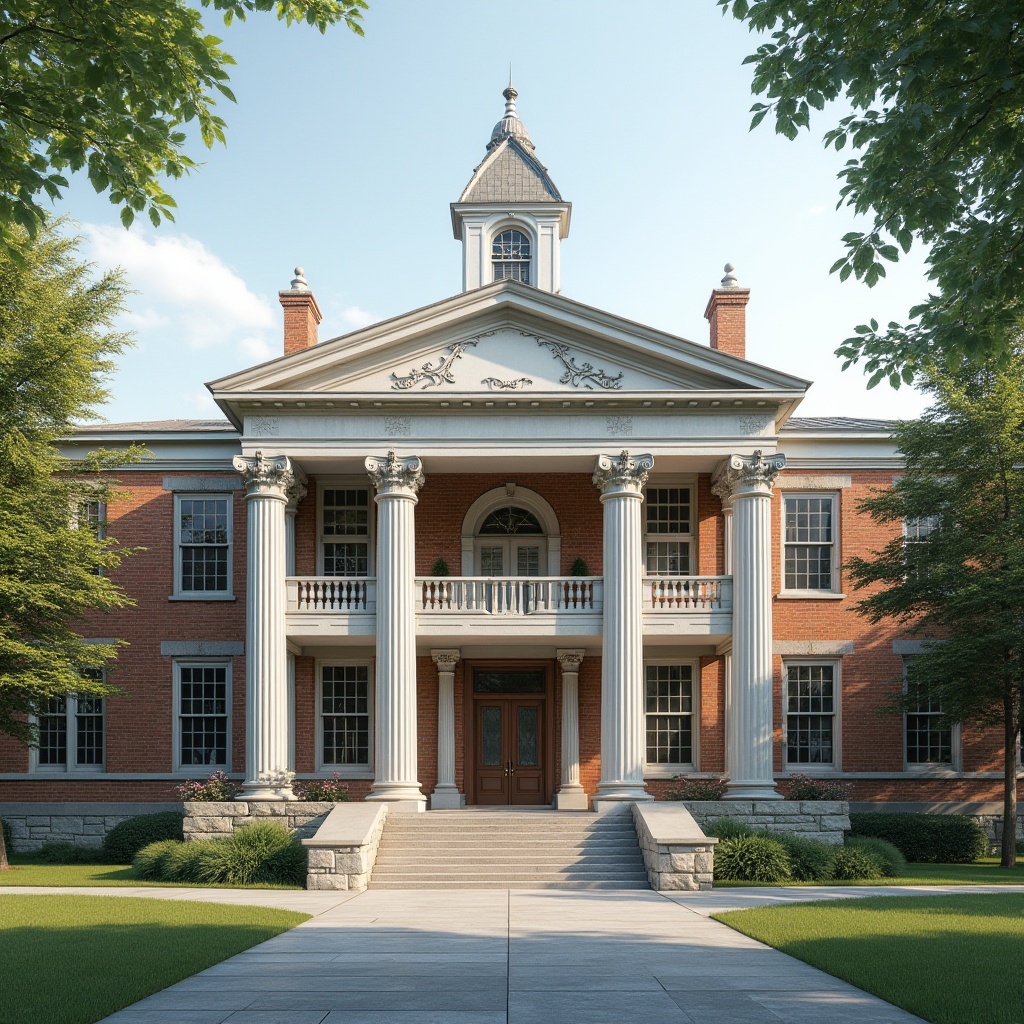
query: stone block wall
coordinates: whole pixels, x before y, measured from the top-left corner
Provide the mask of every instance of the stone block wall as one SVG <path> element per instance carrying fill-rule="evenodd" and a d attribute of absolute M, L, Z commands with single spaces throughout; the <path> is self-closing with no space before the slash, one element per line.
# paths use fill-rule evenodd
<path fill-rule="evenodd" d="M 754 829 L 795 834 L 830 845 L 842 845 L 845 831 L 851 828 L 848 803 L 836 801 L 760 801 L 724 800 L 720 801 L 687 801 L 683 802 L 699 825 L 703 827 L 717 819 L 725 817 L 746 823 Z"/>
<path fill-rule="evenodd" d="M 165 804 L 81 803 L 11 803 L 0 806 L 0 817 L 10 824 L 13 849 L 9 852 L 28 853 L 38 851 L 46 843 L 68 843 L 79 847 L 96 848 L 100 847 L 106 834 L 117 824 L 130 817 L 170 810 L 181 810 L 181 804 L 169 803 Z"/>
<path fill-rule="evenodd" d="M 306 889 L 311 890 L 340 890 L 359 891 L 367 888 L 386 820 L 387 805 L 383 805 L 379 813 L 361 842 L 340 843 L 320 846 L 328 840 L 315 837 L 306 843 L 308 850 L 308 869 Z"/>
<path fill-rule="evenodd" d="M 632 807 L 633 818 L 650 886 L 656 891 L 684 891 L 711 890 L 713 881 L 714 848 L 718 839 L 704 836 L 692 816 L 680 804 L 670 809 L 663 804 L 637 804 Z"/>
<path fill-rule="evenodd" d="M 277 801 L 229 801 L 225 802 L 185 802 L 184 840 L 205 840 L 229 836 L 237 829 L 257 821 L 276 821 L 303 838 L 312 837 L 336 804 L 328 802 Z"/>

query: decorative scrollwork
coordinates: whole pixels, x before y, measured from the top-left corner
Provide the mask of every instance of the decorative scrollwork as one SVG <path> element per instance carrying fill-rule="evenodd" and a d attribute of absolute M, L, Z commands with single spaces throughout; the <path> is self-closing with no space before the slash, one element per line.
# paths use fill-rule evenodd
<path fill-rule="evenodd" d="M 391 374 L 393 389 L 402 391 L 411 389 L 418 383 L 423 382 L 421 390 L 438 386 L 444 383 L 454 384 L 453 366 L 467 348 L 475 346 L 480 338 L 489 335 L 481 335 L 476 338 L 454 343 L 445 348 L 449 355 L 439 357 L 436 367 L 428 361 L 420 368 L 411 370 L 408 374 L 400 376 L 393 372 Z"/>
<path fill-rule="evenodd" d="M 421 460 L 417 457 L 398 457 L 394 449 L 390 449 L 385 458 L 367 457 L 364 463 L 367 472 L 379 494 L 417 494 L 425 481 Z"/>
<path fill-rule="evenodd" d="M 602 454 L 598 456 L 593 477 L 593 484 L 603 492 L 618 490 L 630 490 L 639 493 L 646 482 L 648 475 L 654 464 L 653 455 L 647 454 L 631 457 L 627 450 L 622 450 L 618 457 Z"/>
<path fill-rule="evenodd" d="M 620 371 L 617 375 L 611 376 L 600 369 L 596 369 L 589 361 L 578 364 L 569 354 L 569 346 L 548 340 L 521 331 L 525 337 L 534 337 L 540 346 L 552 352 L 554 358 L 563 364 L 565 371 L 560 379 L 560 383 L 592 390 L 595 386 L 607 390 L 621 390 L 624 372 Z"/>
<path fill-rule="evenodd" d="M 251 457 L 239 455 L 233 458 L 233 466 L 242 477 L 247 493 L 251 496 L 269 493 L 284 496 L 288 488 L 292 486 L 295 479 L 289 459 L 282 455 L 266 457 L 261 450 Z"/>
<path fill-rule="evenodd" d="M 492 390 L 516 390 L 520 388 L 533 385 L 533 380 L 529 378 L 523 377 L 513 380 L 505 381 L 492 377 L 481 380 L 481 385 L 486 385 Z"/>

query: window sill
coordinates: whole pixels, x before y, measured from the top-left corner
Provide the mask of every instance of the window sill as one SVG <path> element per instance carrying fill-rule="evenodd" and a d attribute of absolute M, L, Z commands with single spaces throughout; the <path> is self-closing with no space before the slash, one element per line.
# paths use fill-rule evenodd
<path fill-rule="evenodd" d="M 314 774 L 303 773 L 295 777 L 303 780 L 322 779 L 326 778 L 330 781 L 336 773 L 340 781 L 359 780 L 375 780 L 375 774 L 367 768 L 350 767 L 346 769 L 336 766 L 324 765 Z"/>
<path fill-rule="evenodd" d="M 834 765 L 819 764 L 817 765 L 787 765 L 783 766 L 783 772 L 787 775 L 795 775 L 793 774 L 805 775 L 812 778 L 830 776 L 841 774 L 841 768 Z"/>
<path fill-rule="evenodd" d="M 232 594 L 202 593 L 191 594 L 183 593 L 181 594 L 173 594 L 168 597 L 168 601 L 187 601 L 194 602 L 201 601 L 205 602 L 214 601 L 235 601 L 236 597 Z"/>
<path fill-rule="evenodd" d="M 105 775 L 105 768 L 101 766 L 97 767 L 81 767 L 67 768 L 55 766 L 35 766 L 30 769 L 28 775 L 67 778 L 90 778 L 101 777 Z"/>
<path fill-rule="evenodd" d="M 644 779 L 654 779 L 671 780 L 680 775 L 694 775 L 699 774 L 693 765 L 675 765 L 668 767 L 660 765 L 645 765 L 643 772 Z M 716 776 L 706 776 L 709 777 L 718 777 Z"/>
<path fill-rule="evenodd" d="M 779 600 L 818 600 L 837 601 L 846 599 L 847 595 L 845 593 L 841 593 L 818 591 L 784 591 L 776 594 L 775 598 Z"/>

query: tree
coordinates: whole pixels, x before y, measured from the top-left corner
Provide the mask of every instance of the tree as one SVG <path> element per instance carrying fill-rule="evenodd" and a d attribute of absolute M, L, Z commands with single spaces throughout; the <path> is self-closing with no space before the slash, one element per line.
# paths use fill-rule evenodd
<path fill-rule="evenodd" d="M 857 608 L 873 622 L 889 619 L 909 625 L 911 633 L 931 640 L 920 655 L 907 659 L 906 689 L 894 702 L 899 709 L 914 711 L 927 699 L 937 700 L 947 721 L 1002 726 L 1004 750 L 1003 866 L 1015 866 L 1017 746 L 1024 712 L 1024 388 L 1024 340 L 1012 340 L 1008 359 L 979 368 L 967 359 L 955 373 L 928 370 L 923 383 L 935 402 L 918 421 L 900 422 L 894 434 L 907 467 L 890 490 L 877 493 L 860 506 L 877 524 L 910 524 L 910 538 L 898 535 L 871 559 L 853 558 L 846 567 L 856 588 L 873 587 Z"/>
<path fill-rule="evenodd" d="M 50 701 L 73 695 L 105 697 L 117 691 L 96 675 L 116 654 L 116 645 L 86 643 L 73 627 L 89 615 L 131 603 L 108 575 L 126 553 L 96 528 L 95 513 L 115 494 L 104 471 L 137 457 L 139 453 L 95 453 L 74 465 L 59 454 L 55 443 L 106 398 L 105 378 L 112 366 L 111 357 L 126 348 L 131 339 L 114 329 L 114 318 L 123 308 L 126 289 L 118 272 L 93 279 L 91 267 L 75 259 L 75 240 L 62 236 L 60 222 L 43 225 L 34 238 L 17 228 L 8 236 L 12 250 L 0 249 L 0 478 L 0 732 L 30 742 L 34 737 L 31 717 L 45 711 Z"/>
<path fill-rule="evenodd" d="M 15 224 L 33 234 L 45 220 L 40 200 L 57 200 L 69 184 L 63 172 L 84 170 L 94 188 L 121 207 L 121 219 L 128 227 L 137 212 L 146 211 L 154 225 L 173 217 L 174 200 L 164 191 L 161 178 L 179 178 L 198 165 L 184 152 L 189 139 L 185 128 L 194 123 L 205 146 L 224 141 L 225 121 L 213 112 L 219 95 L 233 101 L 226 68 L 235 63 L 216 37 L 205 33 L 200 13 L 189 0 L 12 0 L 0 7 L 0 243 Z M 341 21 L 361 36 L 360 18 L 366 0 L 198 0 L 202 7 L 221 12 L 226 24 L 251 12 L 275 11 L 287 24 L 303 21 L 322 31 Z"/>
<path fill-rule="evenodd" d="M 845 281 L 851 274 L 873 286 L 885 273 L 885 261 L 896 261 L 916 240 L 930 247 L 926 264 L 936 292 L 910 311 L 908 324 L 862 325 L 837 350 L 846 367 L 863 359 L 871 387 L 887 377 L 894 387 L 913 381 L 931 361 L 955 367 L 963 357 L 1007 359 L 1024 300 L 1024 138 L 1019 117 L 1024 105 L 1024 61 L 1020 37 L 1023 8 L 1019 0 L 931 0 L 924 2 L 832 0 L 717 0 L 753 30 L 773 34 L 745 61 L 754 65 L 753 91 L 768 98 L 754 105 L 752 128 L 772 113 L 777 131 L 792 140 L 830 100 L 853 108 L 825 133 L 824 144 L 842 150 L 848 143 L 856 153 L 840 173 L 840 202 L 872 218 L 871 230 L 850 232 L 842 238 L 847 252 L 831 268 Z"/>

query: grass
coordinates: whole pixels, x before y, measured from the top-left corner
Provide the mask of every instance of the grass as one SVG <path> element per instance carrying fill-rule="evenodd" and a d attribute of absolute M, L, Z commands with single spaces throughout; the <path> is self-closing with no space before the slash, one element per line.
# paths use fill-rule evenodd
<path fill-rule="evenodd" d="M 795 882 L 777 883 L 783 885 L 813 886 L 818 885 L 868 886 L 917 885 L 969 885 L 1024 884 L 1024 859 L 1013 869 L 1000 868 L 998 857 L 986 857 L 973 864 L 946 864 L 916 863 L 908 864 L 905 872 L 902 876 L 859 881 L 813 882 Z M 744 882 L 729 882 L 715 880 L 715 888 L 748 887 L 752 883 Z"/>
<path fill-rule="evenodd" d="M 714 915 L 718 921 L 937 1024 L 1021 1024 L 1024 1012 L 1024 893 L 878 897 L 755 908 Z"/>
<path fill-rule="evenodd" d="M 57 865 L 33 863 L 31 855 L 16 855 L 11 857 L 12 871 L 0 871 L 0 886 L 135 886 L 180 888 L 185 883 L 175 883 L 140 880 L 131 867 L 126 865 L 85 864 Z M 225 888 L 303 889 L 300 885 L 277 884 L 263 884 L 256 886 L 232 886 L 216 884 L 188 883 L 189 887 Z"/>
<path fill-rule="evenodd" d="M 87 1024 L 307 920 L 310 915 L 268 908 L 131 897 L 103 897 L 79 895 L 26 895 L 10 893 L 0 897 L 0 963 L 3 967 L 0 988 L 0 1021 L 22 1024 Z"/>

